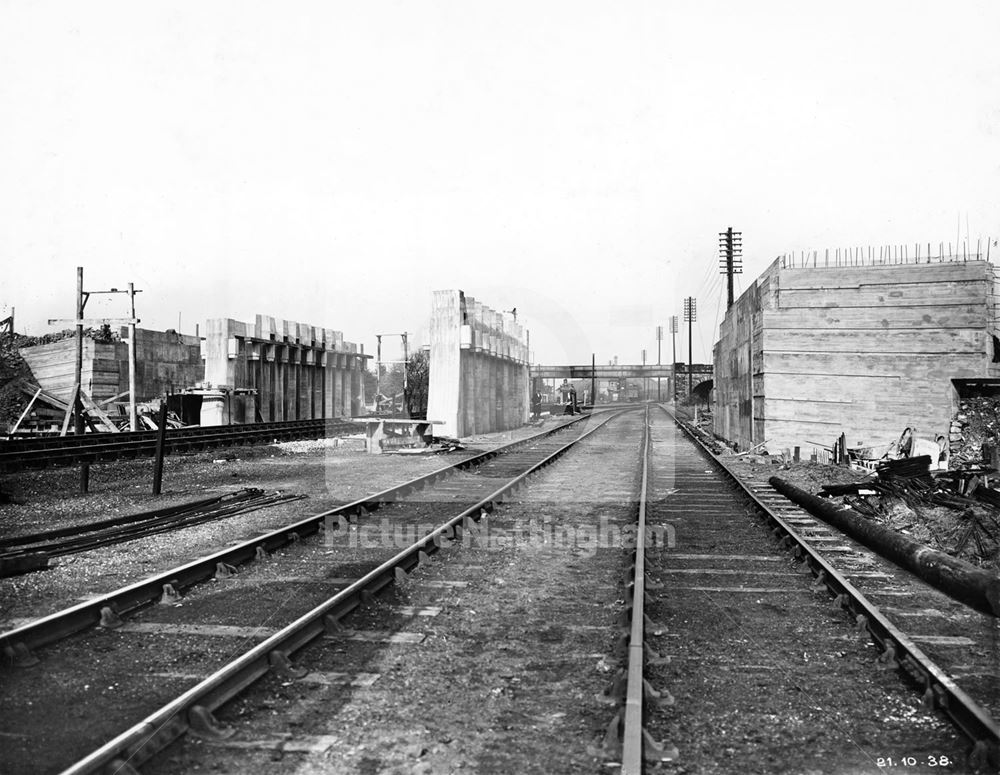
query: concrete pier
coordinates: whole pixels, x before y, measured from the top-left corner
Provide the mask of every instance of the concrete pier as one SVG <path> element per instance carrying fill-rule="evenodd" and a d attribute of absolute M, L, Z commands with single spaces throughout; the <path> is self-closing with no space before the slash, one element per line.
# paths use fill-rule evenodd
<path fill-rule="evenodd" d="M 427 419 L 443 422 L 435 430 L 436 435 L 460 437 L 518 427 L 528 420 L 530 408 L 528 397 L 528 353 L 523 330 L 512 314 L 497 312 L 459 290 L 443 290 L 433 292 L 430 334 L 430 377 Z"/>
<path fill-rule="evenodd" d="M 208 320 L 205 325 L 205 339 L 202 350 L 205 366 L 204 379 L 207 386 L 225 391 L 229 402 L 228 415 L 233 423 L 250 423 L 259 419 L 264 422 L 341 417 L 360 414 L 364 402 L 362 372 L 365 355 L 358 352 L 358 346 L 344 340 L 341 332 L 257 314 L 254 324 L 224 318 Z"/>

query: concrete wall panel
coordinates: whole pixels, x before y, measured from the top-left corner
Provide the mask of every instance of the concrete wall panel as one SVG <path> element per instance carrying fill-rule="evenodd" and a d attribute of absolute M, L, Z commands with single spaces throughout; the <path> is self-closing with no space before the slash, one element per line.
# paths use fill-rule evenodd
<path fill-rule="evenodd" d="M 427 418 L 443 422 L 434 429 L 437 435 L 465 436 L 516 427 L 527 419 L 526 396 L 522 397 L 528 378 L 525 344 L 520 341 L 520 329 L 513 320 L 457 290 L 433 292 L 430 337 L 430 380 Z"/>

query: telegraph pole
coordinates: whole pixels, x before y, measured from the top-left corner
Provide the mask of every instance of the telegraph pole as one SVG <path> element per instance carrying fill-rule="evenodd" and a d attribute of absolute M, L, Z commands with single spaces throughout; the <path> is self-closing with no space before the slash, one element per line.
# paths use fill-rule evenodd
<path fill-rule="evenodd" d="M 657 326 L 656 329 L 657 351 L 657 365 L 661 366 L 661 347 L 663 335 L 663 330 L 662 326 Z M 658 374 L 657 381 L 657 401 L 661 402 L 661 379 Z"/>
<path fill-rule="evenodd" d="M 375 410 L 377 415 L 379 409 L 380 384 L 381 368 L 381 345 L 382 335 L 376 333 L 377 343 L 376 366 L 376 406 Z"/>
<path fill-rule="evenodd" d="M 688 395 L 689 401 L 692 393 L 693 365 L 692 335 L 693 323 L 697 320 L 696 298 L 692 297 L 686 297 L 684 304 L 684 320 L 689 323 L 689 352 L 688 375 Z"/>
<path fill-rule="evenodd" d="M 671 370 L 673 386 L 672 400 L 676 401 L 677 394 L 676 353 L 676 334 L 678 331 L 678 317 L 675 315 L 669 317 L 669 325 L 672 338 L 672 366 Z"/>
<path fill-rule="evenodd" d="M 130 418 L 130 430 L 136 430 L 136 389 L 135 385 L 136 357 L 135 337 L 138 320 L 135 316 L 135 294 L 142 291 L 134 289 L 134 284 L 129 282 L 128 291 L 120 291 L 116 288 L 98 291 L 83 291 L 83 267 L 77 267 L 76 315 L 72 321 L 61 319 L 48 319 L 49 325 L 72 322 L 76 327 L 75 397 L 71 397 L 71 405 L 68 411 L 75 414 L 74 432 L 78 435 L 84 433 L 82 385 L 83 331 L 84 325 L 119 324 L 128 324 L 130 333 L 129 342 Z M 130 298 L 130 317 L 125 319 L 109 318 L 84 319 L 85 306 L 91 295 L 98 294 L 118 294 L 127 293 Z M 82 466 L 81 485 L 86 493 L 86 474 L 89 470 L 89 464 L 85 462 Z M 69 415 L 66 416 L 63 432 L 68 428 Z"/>
<path fill-rule="evenodd" d="M 734 275 L 742 272 L 742 234 L 729 227 L 725 232 L 719 233 L 720 273 L 727 274 L 727 310 L 734 304 Z"/>
<path fill-rule="evenodd" d="M 401 334 L 402 338 L 403 354 L 404 358 L 403 369 L 403 381 L 404 401 L 406 401 L 406 393 L 408 385 L 407 378 L 408 356 L 408 332 L 404 332 Z M 515 321 L 516 319 L 516 309 L 515 311 Z"/>
<path fill-rule="evenodd" d="M 131 433 L 137 431 L 136 388 L 136 355 L 137 351 L 136 334 L 135 295 L 134 283 L 130 282 L 128 286 L 128 292 L 130 299 L 130 314 L 128 350 L 129 364 L 129 424 Z"/>

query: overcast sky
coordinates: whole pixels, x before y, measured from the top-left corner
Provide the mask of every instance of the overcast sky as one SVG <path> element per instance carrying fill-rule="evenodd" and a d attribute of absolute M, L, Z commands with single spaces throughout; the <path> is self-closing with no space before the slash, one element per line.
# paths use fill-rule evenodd
<path fill-rule="evenodd" d="M 83 265 L 87 290 L 137 283 L 142 326 L 191 332 L 209 316 L 251 320 L 257 312 L 336 329 L 373 352 L 375 333 L 426 329 L 432 289 L 458 287 L 496 309 L 518 308 L 537 359 L 546 363 L 640 361 L 642 347 L 656 360 L 655 326 L 680 313 L 684 296 L 698 297 L 694 360 L 709 362 L 725 291 L 717 270 L 717 233 L 730 225 L 744 233 L 745 286 L 780 253 L 858 245 L 933 243 L 1000 236 L 1000 2 L 978 2 L 618 2 L 433 2 L 16 2 L 0 0 L 0 318 L 16 305 L 19 330 L 43 334 L 46 319 L 72 317 L 76 266 Z M 88 315 L 124 315 L 125 297 L 94 297 Z M 678 357 L 687 357 L 687 333 L 678 337 Z"/>

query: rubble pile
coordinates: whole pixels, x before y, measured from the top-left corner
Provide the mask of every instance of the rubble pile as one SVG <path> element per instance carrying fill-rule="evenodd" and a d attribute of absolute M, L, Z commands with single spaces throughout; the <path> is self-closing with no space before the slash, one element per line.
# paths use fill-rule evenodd
<path fill-rule="evenodd" d="M 31 373 L 26 363 L 20 354 L 16 342 L 12 342 L 6 337 L 0 337 L 0 429 L 5 428 L 16 421 L 22 411 L 27 400 L 17 385 L 18 380 L 30 377 Z"/>
<path fill-rule="evenodd" d="M 990 481 L 999 482 L 997 469 L 976 463 L 967 463 L 952 471 L 930 471 L 931 456 L 886 460 L 879 465 L 875 476 L 864 481 L 847 484 L 823 485 L 820 497 L 841 497 L 843 503 L 874 522 L 899 532 L 938 550 L 981 567 L 1000 569 L 1000 491 L 990 487 Z"/>
<path fill-rule="evenodd" d="M 1000 397 L 972 397 L 961 400 L 959 409 L 951 423 L 949 435 L 949 444 L 953 465 L 969 462 L 984 460 L 984 443 L 988 450 L 996 450 L 1000 437 Z"/>

